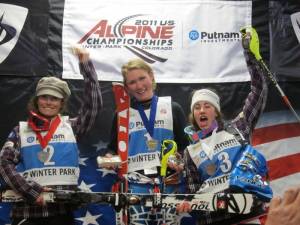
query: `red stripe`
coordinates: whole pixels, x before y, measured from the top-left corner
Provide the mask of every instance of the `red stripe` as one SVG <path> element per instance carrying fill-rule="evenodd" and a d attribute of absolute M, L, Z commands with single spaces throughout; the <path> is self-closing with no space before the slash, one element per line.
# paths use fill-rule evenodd
<path fill-rule="evenodd" d="M 286 176 L 300 172 L 300 153 L 295 154 L 283 157 L 271 160 L 268 161 L 268 165 L 269 171 L 270 180 L 274 180 Z"/>
<path fill-rule="evenodd" d="M 265 143 L 282 139 L 295 137 L 300 136 L 300 124 L 298 123 L 292 123 L 288 124 L 283 124 L 266 127 L 255 129 L 253 135 L 252 139 L 252 143 L 254 146 Z"/>

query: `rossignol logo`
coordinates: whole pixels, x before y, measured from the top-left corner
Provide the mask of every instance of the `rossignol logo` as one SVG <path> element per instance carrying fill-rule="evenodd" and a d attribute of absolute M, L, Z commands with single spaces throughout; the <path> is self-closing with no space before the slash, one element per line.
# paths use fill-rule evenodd
<path fill-rule="evenodd" d="M 123 18 L 114 24 L 111 24 L 110 21 L 104 19 L 98 22 L 78 43 L 83 45 L 84 48 L 125 48 L 144 60 L 149 63 L 153 63 L 157 61 L 162 62 L 168 61 L 166 60 L 168 59 L 160 57 L 149 52 L 149 51 L 172 50 L 174 42 L 173 37 L 174 37 L 175 21 L 173 20 L 150 19 L 144 18 L 148 15 L 138 14 Z"/>
<path fill-rule="evenodd" d="M 12 50 L 17 42 L 19 37 L 19 35 L 22 29 L 27 16 L 28 10 L 27 8 L 22 7 L 13 5 L 5 4 L 0 3 L 0 63 L 1 63 L 5 60 Z"/>
<path fill-rule="evenodd" d="M 291 17 L 292 24 L 296 35 L 299 42 L 300 44 L 300 12 L 299 12 L 292 14 Z"/>
<path fill-rule="evenodd" d="M 193 30 L 189 32 L 189 38 L 192 40 L 198 40 L 198 38 L 200 42 L 207 43 L 229 42 L 241 41 L 240 40 L 241 38 L 240 33 L 236 32 L 216 32 L 218 31 L 210 32 L 202 31 L 200 32 L 196 30 Z"/>

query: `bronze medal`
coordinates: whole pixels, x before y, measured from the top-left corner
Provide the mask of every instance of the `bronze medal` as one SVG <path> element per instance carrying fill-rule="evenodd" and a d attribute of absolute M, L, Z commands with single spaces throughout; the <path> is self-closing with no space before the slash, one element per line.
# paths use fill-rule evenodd
<path fill-rule="evenodd" d="M 216 171 L 216 165 L 214 164 L 208 164 L 206 167 L 206 171 L 208 175 L 212 176 Z"/>

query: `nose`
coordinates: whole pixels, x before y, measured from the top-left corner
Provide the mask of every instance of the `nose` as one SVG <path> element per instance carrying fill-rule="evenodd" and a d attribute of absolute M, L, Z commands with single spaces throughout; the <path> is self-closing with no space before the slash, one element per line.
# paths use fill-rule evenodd
<path fill-rule="evenodd" d="M 137 81 L 136 84 L 136 88 L 139 89 L 143 87 L 143 82 L 141 81 Z"/>
<path fill-rule="evenodd" d="M 44 99 L 47 104 L 52 104 L 53 100 L 54 99 L 50 96 L 45 96 L 45 98 Z"/>
<path fill-rule="evenodd" d="M 200 112 L 204 112 L 205 107 L 202 105 L 200 107 Z"/>

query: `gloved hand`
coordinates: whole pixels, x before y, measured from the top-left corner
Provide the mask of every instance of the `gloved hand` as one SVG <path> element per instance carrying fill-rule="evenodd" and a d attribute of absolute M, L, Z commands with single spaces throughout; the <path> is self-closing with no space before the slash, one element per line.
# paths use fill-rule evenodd
<path fill-rule="evenodd" d="M 242 42 L 243 48 L 248 49 L 250 50 L 257 60 L 261 60 L 262 58 L 260 54 L 259 45 L 259 40 L 258 35 L 256 31 L 253 27 L 244 27 L 240 29 L 240 31 L 242 35 Z"/>

